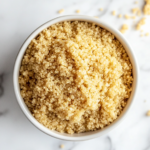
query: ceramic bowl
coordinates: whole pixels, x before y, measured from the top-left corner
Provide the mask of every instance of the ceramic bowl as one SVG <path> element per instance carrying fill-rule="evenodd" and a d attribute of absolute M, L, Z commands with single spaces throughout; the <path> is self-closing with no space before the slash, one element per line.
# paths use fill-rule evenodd
<path fill-rule="evenodd" d="M 139 75 L 138 67 L 134 52 L 130 45 L 123 35 L 117 30 L 112 27 L 110 22 L 110 24 L 105 23 L 99 19 L 92 17 L 88 16 L 76 15 L 66 15 L 68 16 L 64 16 L 58 17 L 49 21 L 45 23 L 39 27 L 34 31 L 31 33 L 22 46 L 17 56 L 14 67 L 13 79 L 14 85 L 14 91 L 18 102 L 21 108 L 25 115 L 30 121 L 33 125 L 45 133 L 53 137 L 64 140 L 75 141 L 89 140 L 90 139 L 105 135 L 111 130 L 115 128 L 118 124 L 122 122 L 122 121 L 127 115 L 127 113 L 131 107 L 135 98 L 137 92 Z M 29 110 L 24 102 L 23 98 L 21 97 L 19 83 L 18 81 L 19 71 L 22 59 L 27 48 L 32 39 L 36 37 L 42 30 L 50 26 L 59 22 L 68 21 L 74 21 L 74 20 L 91 22 L 96 24 L 103 28 L 104 28 L 109 31 L 116 36 L 117 39 L 121 42 L 129 56 L 133 67 L 133 75 L 134 79 L 133 84 L 133 89 L 130 97 L 128 101 L 126 106 L 120 116 L 112 123 L 108 126 L 103 129 L 83 133 L 75 134 L 72 135 L 64 133 L 60 133 L 56 131 L 53 131 L 47 128 L 38 122 L 31 114 Z"/>

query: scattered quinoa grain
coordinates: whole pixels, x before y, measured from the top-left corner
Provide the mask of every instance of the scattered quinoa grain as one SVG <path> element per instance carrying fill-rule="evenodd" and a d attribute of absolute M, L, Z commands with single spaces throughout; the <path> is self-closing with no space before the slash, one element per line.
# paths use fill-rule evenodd
<path fill-rule="evenodd" d="M 143 10 L 143 11 L 145 15 L 150 15 L 150 0 L 145 0 L 145 4 Z"/>
<path fill-rule="evenodd" d="M 143 37 L 143 34 L 139 35 L 142 37 Z"/>
<path fill-rule="evenodd" d="M 80 13 L 80 10 L 76 10 L 76 13 Z"/>
<path fill-rule="evenodd" d="M 127 24 L 123 24 L 121 29 L 120 30 L 121 33 L 125 33 L 126 31 L 127 29 L 128 31 L 128 25 Z"/>
<path fill-rule="evenodd" d="M 137 16 L 133 16 L 125 15 L 124 17 L 127 19 L 135 19 L 136 17 Z"/>
<path fill-rule="evenodd" d="M 88 22 L 80 21 L 68 21 L 55 24 L 45 29 L 33 39 L 27 48 L 22 61 L 19 74 L 20 91 L 25 103 L 36 120 L 51 130 L 55 130 L 62 133 L 64 132 L 69 134 L 92 131 L 104 128 L 116 120 L 123 110 L 131 94 L 133 78 L 132 73 L 132 65 L 128 56 L 123 46 L 113 34 L 97 25 Z"/>
<path fill-rule="evenodd" d="M 136 16 L 133 16 L 130 18 L 135 19 L 136 19 Z"/>
<path fill-rule="evenodd" d="M 94 16 L 96 18 L 100 18 L 98 16 Z"/>
<path fill-rule="evenodd" d="M 141 10 L 139 9 L 137 13 L 138 16 L 141 16 Z"/>
<path fill-rule="evenodd" d="M 145 19 L 145 17 L 141 19 L 136 26 L 136 30 L 140 30 L 141 26 L 145 24 L 146 17 Z"/>
<path fill-rule="evenodd" d="M 144 35 L 149 36 L 149 33 L 148 32 Z"/>
<path fill-rule="evenodd" d="M 124 19 L 130 19 L 130 16 L 128 15 L 123 16 L 126 18 Z"/>
<path fill-rule="evenodd" d="M 60 146 L 60 148 L 64 149 L 62 148 L 66 147 L 62 144 Z"/>
<path fill-rule="evenodd" d="M 133 14 L 138 14 L 136 15 L 141 16 L 141 10 L 138 8 L 133 8 L 132 11 Z"/>
<path fill-rule="evenodd" d="M 138 1 L 133 2 L 136 4 L 138 4 Z"/>
<path fill-rule="evenodd" d="M 103 11 L 103 8 L 98 9 L 101 11 Z"/>
<path fill-rule="evenodd" d="M 138 10 L 138 8 L 133 8 L 132 11 L 133 14 L 136 14 Z"/>
<path fill-rule="evenodd" d="M 119 14 L 118 17 L 121 18 L 122 18 L 122 14 Z"/>
<path fill-rule="evenodd" d="M 112 11 L 112 15 L 115 16 L 116 15 L 116 11 Z"/>
<path fill-rule="evenodd" d="M 57 12 L 60 14 L 64 12 L 64 9 L 62 9 Z"/>
<path fill-rule="evenodd" d="M 150 109 L 147 113 L 147 116 L 150 116 Z"/>

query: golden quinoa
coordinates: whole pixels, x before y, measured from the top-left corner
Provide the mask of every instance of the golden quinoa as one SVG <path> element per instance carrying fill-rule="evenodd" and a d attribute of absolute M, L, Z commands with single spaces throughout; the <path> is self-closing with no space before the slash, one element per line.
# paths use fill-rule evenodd
<path fill-rule="evenodd" d="M 145 0 L 145 4 L 143 10 L 143 11 L 145 15 L 150 15 L 150 0 Z"/>
<path fill-rule="evenodd" d="M 43 125 L 50 129 L 71 134 L 76 133 L 96 130 L 101 129 L 110 124 L 119 116 L 126 105 L 127 101 L 130 96 L 132 89 L 133 76 L 132 75 L 132 66 L 129 58 L 123 46 L 112 33 L 92 23 L 77 21 L 68 21 L 55 24 L 42 31 L 36 38 L 32 40 L 27 49 L 22 61 L 20 69 L 19 81 L 21 94 L 26 104 L 34 117 Z"/>
<path fill-rule="evenodd" d="M 127 29 L 128 31 L 128 27 L 129 28 L 127 24 L 123 24 L 120 30 L 121 33 L 125 33 Z"/>

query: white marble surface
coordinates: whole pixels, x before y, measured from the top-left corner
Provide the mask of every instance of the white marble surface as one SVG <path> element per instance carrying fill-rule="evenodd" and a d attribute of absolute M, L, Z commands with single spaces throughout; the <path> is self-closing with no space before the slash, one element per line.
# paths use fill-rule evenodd
<path fill-rule="evenodd" d="M 131 14 L 131 8 L 139 7 L 142 8 L 145 0 L 138 0 L 139 4 L 134 4 L 134 0 L 61 0 L 0 0 L 0 150 L 60 150 L 59 145 L 64 143 L 65 147 L 64 150 L 84 150 L 82 149 L 91 150 L 150 150 L 150 118 L 145 115 L 150 108 L 150 37 L 140 37 L 140 32 L 135 30 L 135 25 L 142 16 L 135 19 L 135 24 L 132 19 L 127 20 L 119 17 L 110 15 L 112 10 L 116 10 L 117 14 Z M 75 14 L 75 10 L 80 9 L 82 14 L 93 16 L 99 16 L 100 19 L 110 24 L 118 30 L 124 22 L 129 25 L 129 30 L 124 35 L 128 40 L 132 46 L 137 57 L 140 69 L 140 79 L 141 79 L 139 92 L 136 100 L 126 119 L 120 124 L 118 128 L 112 131 L 106 136 L 88 141 L 80 142 L 69 142 L 55 139 L 43 133 L 34 127 L 27 119 L 22 112 L 18 105 L 13 91 L 12 74 L 14 62 L 20 47 L 29 34 L 36 28 L 45 22 L 60 15 L 56 11 L 63 8 L 65 11 L 62 15 L 71 14 Z M 146 25 L 143 26 L 144 33 L 150 32 L 150 17 L 147 16 Z M 104 9 L 101 13 L 98 9 L 102 8 Z"/>

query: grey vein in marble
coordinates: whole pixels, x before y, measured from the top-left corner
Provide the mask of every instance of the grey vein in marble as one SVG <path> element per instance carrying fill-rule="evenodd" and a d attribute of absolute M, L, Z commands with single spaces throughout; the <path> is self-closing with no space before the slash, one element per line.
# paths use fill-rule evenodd
<path fill-rule="evenodd" d="M 142 66 L 141 65 L 140 70 L 146 72 L 150 72 L 150 68 L 144 68 L 144 66 Z"/>
<path fill-rule="evenodd" d="M 3 81 L 3 74 L 0 74 L 0 98 L 3 94 L 4 90 L 2 85 Z"/>
<path fill-rule="evenodd" d="M 97 16 L 100 17 L 104 15 L 108 12 L 110 6 L 113 0 L 110 0 L 107 5 L 104 11 L 99 15 Z"/>
<path fill-rule="evenodd" d="M 110 136 L 105 137 L 108 139 L 110 147 L 109 150 L 112 150 L 113 148 L 112 141 L 110 137 Z"/>
<path fill-rule="evenodd" d="M 0 110 L 0 117 L 3 116 L 8 113 L 8 110 L 5 110 L 1 112 Z"/>

